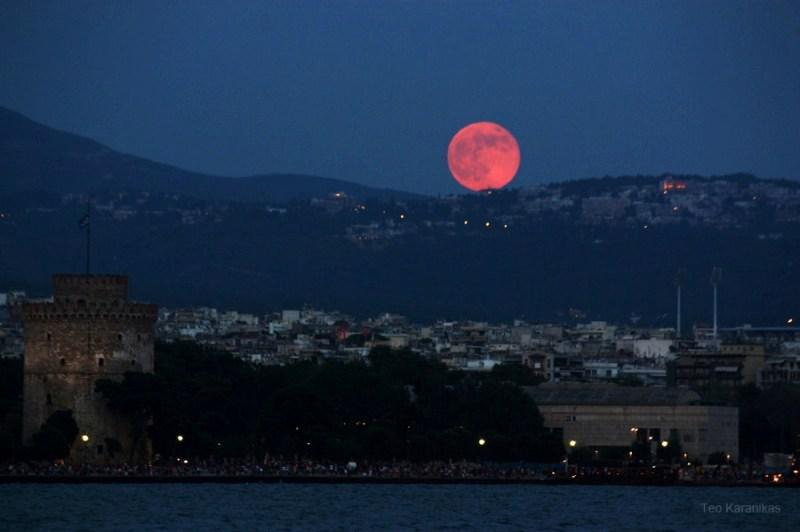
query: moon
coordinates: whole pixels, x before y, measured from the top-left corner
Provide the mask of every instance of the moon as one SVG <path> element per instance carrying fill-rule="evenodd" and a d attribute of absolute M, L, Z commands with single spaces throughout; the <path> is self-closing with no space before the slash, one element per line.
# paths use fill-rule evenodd
<path fill-rule="evenodd" d="M 467 125 L 455 134 L 448 147 L 448 164 L 450 171 L 457 182 L 464 187 L 473 191 L 502 188 L 514 179 L 520 164 L 520 153 L 519 146 L 515 138 L 508 130 L 496 123 L 483 121 Z"/>

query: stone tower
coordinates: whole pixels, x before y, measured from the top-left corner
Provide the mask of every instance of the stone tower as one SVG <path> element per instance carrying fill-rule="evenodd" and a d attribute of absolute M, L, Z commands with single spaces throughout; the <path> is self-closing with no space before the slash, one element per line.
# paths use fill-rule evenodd
<path fill-rule="evenodd" d="M 157 305 L 128 302 L 128 278 L 123 276 L 57 274 L 53 276 L 53 301 L 29 302 L 23 308 L 25 345 L 24 364 L 24 399 L 23 438 L 27 444 L 52 413 L 59 410 L 71 410 L 78 426 L 80 435 L 71 452 L 72 459 L 80 462 L 103 463 L 127 459 L 132 453 L 133 440 L 129 421 L 108 408 L 103 397 L 95 392 L 95 382 L 100 379 L 121 380 L 127 371 L 152 372 L 154 368 L 154 326 L 157 316 Z"/>

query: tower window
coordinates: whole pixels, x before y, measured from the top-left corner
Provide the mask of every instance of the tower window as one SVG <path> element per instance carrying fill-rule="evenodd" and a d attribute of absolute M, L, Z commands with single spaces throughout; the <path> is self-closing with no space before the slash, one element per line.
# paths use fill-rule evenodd
<path fill-rule="evenodd" d="M 46 336 L 46 338 L 48 342 L 52 340 L 52 336 L 51 333 L 48 332 Z"/>
<path fill-rule="evenodd" d="M 117 338 L 118 342 L 122 342 L 123 338 L 123 336 L 120 332 L 117 336 Z"/>
<path fill-rule="evenodd" d="M 102 455 L 104 451 L 104 449 L 103 445 L 98 445 L 97 448 L 97 453 L 98 455 Z"/>
<path fill-rule="evenodd" d="M 65 358 L 62 357 L 60 360 L 60 364 L 61 366 L 65 366 L 66 364 Z"/>
<path fill-rule="evenodd" d="M 47 406 L 51 406 L 52 404 L 52 397 L 50 393 L 47 393 L 46 398 L 46 404 Z"/>
<path fill-rule="evenodd" d="M 132 367 L 133 366 L 136 364 L 136 360 L 135 359 L 131 359 L 130 363 Z"/>
<path fill-rule="evenodd" d="M 105 358 L 102 357 L 98 358 L 98 366 L 104 366 L 104 359 Z"/>

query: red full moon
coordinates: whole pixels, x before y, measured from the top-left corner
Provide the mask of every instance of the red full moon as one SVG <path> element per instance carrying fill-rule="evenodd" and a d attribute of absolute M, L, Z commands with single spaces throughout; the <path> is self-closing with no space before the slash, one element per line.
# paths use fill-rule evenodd
<path fill-rule="evenodd" d="M 490 122 L 477 122 L 468 125 L 456 133 L 448 146 L 448 166 L 455 180 L 464 187 L 473 191 L 502 188 L 513 179 L 520 165 L 520 152 L 518 143 L 512 134 L 500 125 Z"/>

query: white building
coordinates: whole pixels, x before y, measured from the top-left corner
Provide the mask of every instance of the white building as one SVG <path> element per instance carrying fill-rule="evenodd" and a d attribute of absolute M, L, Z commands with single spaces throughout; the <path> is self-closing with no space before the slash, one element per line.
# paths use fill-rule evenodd
<path fill-rule="evenodd" d="M 633 341 L 633 355 L 639 358 L 656 359 L 665 359 L 674 358 L 674 355 L 669 351 L 673 344 L 673 340 L 657 338 L 650 338 L 648 339 L 637 339 Z"/>

